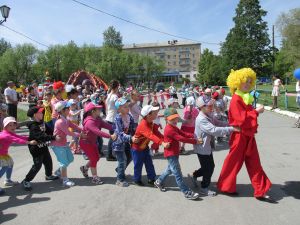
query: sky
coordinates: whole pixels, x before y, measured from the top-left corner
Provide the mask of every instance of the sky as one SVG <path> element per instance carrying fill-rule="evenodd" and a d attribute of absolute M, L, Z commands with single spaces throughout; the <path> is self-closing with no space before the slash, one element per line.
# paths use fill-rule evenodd
<path fill-rule="evenodd" d="M 11 8 L 10 15 L 4 25 L 10 28 L 22 33 L 43 44 L 48 46 L 58 44 L 66 44 L 72 40 L 80 47 L 83 43 L 101 46 L 103 41 L 103 31 L 112 25 L 120 32 L 123 38 L 123 44 L 161 42 L 175 39 L 180 40 L 176 38 L 142 28 L 109 16 L 81 5 L 71 0 L 53 0 L 49 1 L 43 0 L 0 0 L 0 5 L 6 5 Z M 218 54 L 220 47 L 218 44 L 209 44 L 205 42 L 219 43 L 224 41 L 229 31 L 234 25 L 232 19 L 235 15 L 235 10 L 239 1 L 234 0 L 130 0 L 78 0 L 93 7 L 107 12 L 142 25 L 176 35 L 199 41 L 202 45 L 202 49 L 207 48 Z M 272 25 L 275 25 L 278 17 L 282 12 L 287 12 L 291 9 L 300 7 L 300 0 L 260 0 L 262 8 L 268 12 L 264 20 L 268 22 L 270 38 L 272 31 Z M 8 41 L 13 45 L 25 43 L 31 43 L 39 49 L 45 50 L 47 47 L 35 43 L 13 32 L 5 27 L 0 26 L 0 37 Z M 275 29 L 275 46 L 280 48 L 280 33 Z"/>

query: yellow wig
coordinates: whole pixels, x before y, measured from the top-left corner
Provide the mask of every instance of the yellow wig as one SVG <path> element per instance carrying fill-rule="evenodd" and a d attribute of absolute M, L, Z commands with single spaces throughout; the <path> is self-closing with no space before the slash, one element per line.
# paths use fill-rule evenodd
<path fill-rule="evenodd" d="M 251 89 L 253 89 L 255 84 L 256 78 L 256 73 L 250 68 L 243 68 L 235 71 L 233 70 L 232 69 L 227 79 L 227 85 L 230 89 L 231 94 L 234 94 L 237 89 L 239 89 L 239 88 L 242 83 L 246 83 L 248 78 L 252 79 L 251 80 Z"/>

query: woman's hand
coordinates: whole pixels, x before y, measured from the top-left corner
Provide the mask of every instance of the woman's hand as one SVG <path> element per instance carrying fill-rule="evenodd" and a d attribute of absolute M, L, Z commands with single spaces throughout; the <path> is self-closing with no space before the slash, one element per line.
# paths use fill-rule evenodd
<path fill-rule="evenodd" d="M 262 105 L 260 105 L 255 109 L 259 114 L 264 112 L 264 106 Z"/>
<path fill-rule="evenodd" d="M 169 148 L 170 147 L 170 143 L 168 142 L 162 142 L 163 147 L 165 148 Z"/>

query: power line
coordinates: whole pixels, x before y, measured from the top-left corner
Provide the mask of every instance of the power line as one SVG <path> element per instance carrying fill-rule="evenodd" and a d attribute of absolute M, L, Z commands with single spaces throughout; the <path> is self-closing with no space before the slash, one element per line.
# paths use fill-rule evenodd
<path fill-rule="evenodd" d="M 123 21 L 143 28 L 149 30 L 156 32 L 173 37 L 181 39 L 190 40 L 190 41 L 199 42 L 205 44 L 216 45 L 220 45 L 220 43 L 218 43 L 206 42 L 193 39 L 182 36 L 172 34 L 164 31 L 158 30 L 158 29 L 146 26 L 121 17 L 115 15 L 99 9 L 77 0 L 70 0 L 76 3 L 91 9 L 107 15 Z"/>
<path fill-rule="evenodd" d="M 9 27 L 3 24 L 0 25 L 2 26 L 9 30 L 22 36 L 34 42 L 47 48 L 49 48 L 49 46 L 38 41 L 24 34 Z"/>

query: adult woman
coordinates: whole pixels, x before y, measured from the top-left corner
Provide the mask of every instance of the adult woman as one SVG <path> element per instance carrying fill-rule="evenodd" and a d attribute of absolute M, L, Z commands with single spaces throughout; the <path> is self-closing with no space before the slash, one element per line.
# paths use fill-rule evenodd
<path fill-rule="evenodd" d="M 272 92 L 271 96 L 273 96 L 273 102 L 272 109 L 274 109 L 278 108 L 277 102 L 278 104 L 278 97 L 280 94 L 280 90 L 279 86 L 281 86 L 284 90 L 284 87 L 278 75 L 274 75 L 273 78 L 274 81 L 273 86 Z"/>

